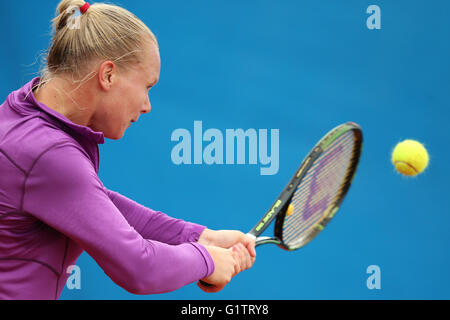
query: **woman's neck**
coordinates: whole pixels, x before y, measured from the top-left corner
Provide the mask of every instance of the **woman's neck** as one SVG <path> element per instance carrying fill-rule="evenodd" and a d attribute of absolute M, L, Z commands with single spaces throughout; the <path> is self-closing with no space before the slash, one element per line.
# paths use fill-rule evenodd
<path fill-rule="evenodd" d="M 54 78 L 44 84 L 35 90 L 34 95 L 36 100 L 62 115 L 74 123 L 84 126 L 88 125 L 90 117 L 92 114 L 83 102 L 83 98 L 76 94 L 78 88 L 71 86 L 70 87 L 65 79 Z"/>

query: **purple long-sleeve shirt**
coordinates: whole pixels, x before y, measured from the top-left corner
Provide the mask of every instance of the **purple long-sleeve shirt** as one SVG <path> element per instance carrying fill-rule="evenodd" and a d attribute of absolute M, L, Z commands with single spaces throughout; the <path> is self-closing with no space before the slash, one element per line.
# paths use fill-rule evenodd
<path fill-rule="evenodd" d="M 74 123 L 35 99 L 32 89 L 40 79 L 35 78 L 22 88 L 11 93 L 0 107 L 0 299 L 58 299 L 69 275 L 67 268 L 74 264 L 82 252 L 86 251 L 115 283 L 132 293 L 141 294 L 159 293 L 171 291 L 210 275 L 214 269 L 212 258 L 204 247 L 196 242 L 205 227 L 170 217 L 163 213 L 149 209 L 118 193 L 107 189 L 98 177 L 99 161 L 98 144 L 104 143 L 104 134 Z"/>

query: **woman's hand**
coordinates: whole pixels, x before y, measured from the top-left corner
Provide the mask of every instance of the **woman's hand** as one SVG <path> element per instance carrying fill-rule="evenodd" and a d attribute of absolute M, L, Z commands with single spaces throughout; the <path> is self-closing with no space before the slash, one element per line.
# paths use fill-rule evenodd
<path fill-rule="evenodd" d="M 214 273 L 209 277 L 201 280 L 203 281 L 212 285 L 213 286 L 206 286 L 199 282 L 197 284 L 204 292 L 217 292 L 223 289 L 226 284 L 230 281 L 232 277 L 243 271 L 248 269 L 254 264 L 256 257 L 255 244 L 255 240 L 252 238 L 239 231 L 233 230 L 224 230 L 214 231 L 206 228 L 202 233 L 198 241 L 201 244 L 209 251 L 214 261 L 216 268 L 219 267 L 219 271 L 215 269 Z M 217 249 L 223 249 L 227 251 L 231 254 L 234 260 L 234 270 L 230 278 L 226 278 L 229 276 L 229 268 L 225 272 L 221 263 L 225 262 L 229 263 L 228 258 L 224 259 L 223 252 L 215 250 Z M 217 263 L 214 255 L 218 254 L 219 253 Z M 219 273 L 215 276 L 216 271 Z"/>
<path fill-rule="evenodd" d="M 230 282 L 232 277 L 236 274 L 236 272 L 240 267 L 238 263 L 236 253 L 231 249 L 226 249 L 214 246 L 205 245 L 205 247 L 209 253 L 214 262 L 214 272 L 209 276 L 200 280 L 206 282 L 209 286 L 204 285 L 200 282 L 196 283 L 203 291 L 208 292 L 217 292 L 221 290 Z"/>
<path fill-rule="evenodd" d="M 212 245 L 217 246 L 223 248 L 230 248 L 237 244 L 237 243 L 241 243 L 247 249 L 254 261 L 256 257 L 255 244 L 255 239 L 250 237 L 246 235 L 240 231 L 234 230 L 220 230 L 216 231 L 208 229 L 204 229 L 197 243 L 204 245 Z"/>

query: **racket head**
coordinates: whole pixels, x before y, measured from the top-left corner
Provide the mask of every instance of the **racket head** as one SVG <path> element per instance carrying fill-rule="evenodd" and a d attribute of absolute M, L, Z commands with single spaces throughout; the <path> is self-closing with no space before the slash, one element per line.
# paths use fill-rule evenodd
<path fill-rule="evenodd" d="M 257 244 L 275 243 L 285 250 L 296 250 L 304 246 L 317 236 L 334 217 L 349 189 L 357 169 L 361 154 L 363 138 L 360 126 L 352 122 L 348 122 L 335 128 L 328 133 L 314 146 L 271 209 L 276 213 L 276 219 L 274 231 L 274 237 L 257 237 Z M 288 209 L 290 204 L 294 206 L 288 213 Z"/>

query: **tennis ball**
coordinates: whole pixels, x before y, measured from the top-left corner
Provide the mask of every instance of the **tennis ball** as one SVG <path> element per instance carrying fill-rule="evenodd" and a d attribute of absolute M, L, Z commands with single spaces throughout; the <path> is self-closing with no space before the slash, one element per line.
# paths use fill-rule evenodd
<path fill-rule="evenodd" d="M 413 140 L 407 139 L 397 144 L 393 151 L 392 156 L 392 162 L 395 166 L 396 170 L 402 174 L 409 176 L 415 176 L 423 171 L 427 167 L 429 160 L 428 152 L 425 148 L 420 142 Z"/>
<path fill-rule="evenodd" d="M 289 204 L 286 214 L 288 216 L 292 214 L 294 209 L 294 206 L 291 204 Z"/>

